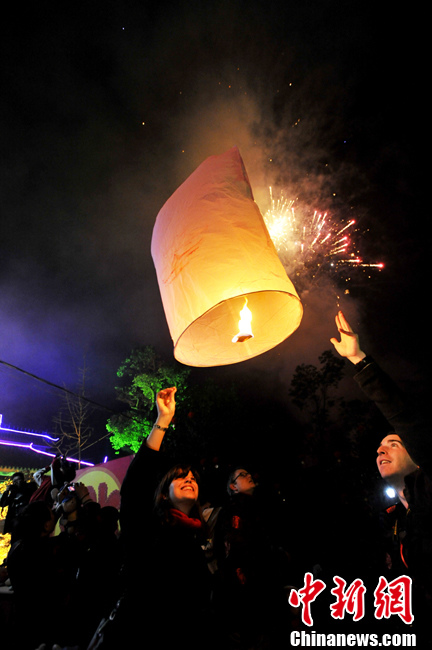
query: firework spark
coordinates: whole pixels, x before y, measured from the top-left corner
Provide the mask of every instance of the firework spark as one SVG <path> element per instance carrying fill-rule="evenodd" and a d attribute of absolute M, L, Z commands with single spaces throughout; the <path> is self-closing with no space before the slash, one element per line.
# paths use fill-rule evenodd
<path fill-rule="evenodd" d="M 372 263 L 364 262 L 355 247 L 354 234 L 358 233 L 355 219 L 339 222 L 327 212 L 312 211 L 305 207 L 297 204 L 295 200 L 288 199 L 281 193 L 278 198 L 274 197 L 270 186 L 270 206 L 264 214 L 264 219 L 271 238 L 282 262 L 287 270 L 288 274 L 305 275 L 315 277 L 317 273 L 326 270 L 338 272 L 351 267 L 374 268 L 384 268 L 383 263 Z"/>

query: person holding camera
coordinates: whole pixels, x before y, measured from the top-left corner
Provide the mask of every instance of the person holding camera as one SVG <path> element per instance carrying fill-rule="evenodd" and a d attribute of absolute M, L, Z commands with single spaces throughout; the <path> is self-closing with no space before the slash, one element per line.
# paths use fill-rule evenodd
<path fill-rule="evenodd" d="M 9 507 L 5 518 L 3 534 L 10 533 L 12 539 L 17 521 L 29 501 L 36 488 L 35 482 L 26 482 L 23 472 L 15 472 L 12 476 L 12 483 L 1 496 L 0 503 L 0 508 Z"/>
<path fill-rule="evenodd" d="M 59 517 L 59 522 L 62 529 L 67 533 L 71 535 L 75 533 L 87 523 L 88 527 L 89 510 L 96 511 L 90 519 L 95 519 L 100 509 L 100 505 L 93 501 L 89 494 L 87 486 L 81 482 L 77 482 L 64 485 L 57 494 L 53 507 L 54 511 Z"/>
<path fill-rule="evenodd" d="M 65 485 L 70 484 L 74 481 L 76 475 L 76 471 L 73 463 L 63 456 L 57 455 L 51 464 L 41 469 L 34 473 L 33 478 L 37 486 L 35 491 L 30 498 L 30 502 L 42 500 L 52 507 L 58 493 Z"/>

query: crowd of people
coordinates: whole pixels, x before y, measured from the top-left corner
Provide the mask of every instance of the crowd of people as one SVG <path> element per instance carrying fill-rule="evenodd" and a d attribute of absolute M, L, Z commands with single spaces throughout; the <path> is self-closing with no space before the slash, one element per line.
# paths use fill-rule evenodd
<path fill-rule="evenodd" d="M 15 595 L 16 646 L 25 650 L 51 650 L 56 647 L 80 650 L 113 650 L 128 638 L 150 643 L 156 638 L 159 647 L 192 639 L 200 647 L 231 650 L 281 650 L 289 646 L 289 633 L 305 626 L 290 595 L 301 588 L 306 571 L 319 576 L 313 560 L 302 553 L 302 521 L 293 515 L 296 495 L 292 495 L 292 504 L 283 502 L 270 485 L 258 483 L 246 464 L 231 467 L 226 480 L 226 494 L 220 503 L 199 503 L 202 493 L 199 472 L 187 462 L 174 458 L 162 448 L 165 436 L 174 416 L 176 387 L 166 387 L 156 397 L 157 417 L 150 434 L 133 458 L 122 485 L 120 511 L 101 507 L 92 500 L 85 485 L 75 481 L 74 468 L 61 457 L 35 477 L 31 488 L 17 475 L 2 497 L 1 506 L 8 505 L 7 530 L 13 534 L 6 569 Z M 341 312 L 335 317 L 339 338 L 330 339 L 338 353 L 356 366 L 354 378 L 366 396 L 378 406 L 391 428 L 377 446 L 377 468 L 383 479 L 397 491 L 398 502 L 384 513 L 382 537 L 370 539 L 364 553 L 377 559 L 372 563 L 377 577 L 410 576 L 413 586 L 414 624 L 406 625 L 398 617 L 394 629 L 421 632 L 432 611 L 432 451 L 424 420 L 378 363 L 363 351 L 358 338 Z M 319 530 L 316 539 L 332 535 L 332 530 Z M 361 559 L 352 557 L 353 566 L 361 570 Z M 60 533 L 52 534 L 58 521 Z M 389 630 L 393 621 L 384 621 Z"/>
<path fill-rule="evenodd" d="M 74 481 L 76 473 L 74 465 L 59 456 L 52 464 L 36 473 L 31 481 L 26 482 L 21 472 L 14 474 L 10 487 L 1 495 L 0 508 L 7 507 L 5 532 L 11 533 L 11 544 L 3 569 L 3 579 L 13 592 L 13 610 L 8 630 L 4 630 L 4 634 L 18 649 L 29 650 L 71 647 L 86 648 L 100 620 L 114 603 L 119 591 L 120 555 L 118 532 L 119 511 L 111 506 L 102 507 L 90 497 L 87 487 L 81 482 Z"/>

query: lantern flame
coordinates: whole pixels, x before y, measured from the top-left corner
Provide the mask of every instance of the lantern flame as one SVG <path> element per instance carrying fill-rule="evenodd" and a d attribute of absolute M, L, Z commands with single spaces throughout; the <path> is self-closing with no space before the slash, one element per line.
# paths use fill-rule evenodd
<path fill-rule="evenodd" d="M 239 342 L 243 342 L 253 337 L 252 328 L 251 330 L 252 313 L 247 306 L 247 298 L 245 298 L 245 304 L 243 308 L 240 312 L 240 319 L 238 324 L 239 328 L 239 333 L 234 336 L 232 340 L 233 343 Z"/>

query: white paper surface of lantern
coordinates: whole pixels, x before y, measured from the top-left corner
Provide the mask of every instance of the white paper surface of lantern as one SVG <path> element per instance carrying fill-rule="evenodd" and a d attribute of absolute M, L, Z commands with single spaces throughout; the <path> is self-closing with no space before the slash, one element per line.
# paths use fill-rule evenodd
<path fill-rule="evenodd" d="M 207 158 L 168 199 L 158 214 L 153 231 L 151 250 L 166 318 L 174 346 L 174 357 L 183 364 L 200 367 L 225 365 L 240 362 L 258 355 L 274 347 L 291 335 L 299 326 L 303 313 L 302 304 L 279 259 L 253 195 L 244 165 L 237 146 L 223 154 Z M 240 313 L 246 302 L 252 313 L 253 338 L 234 343 L 233 338 L 238 332 Z"/>

